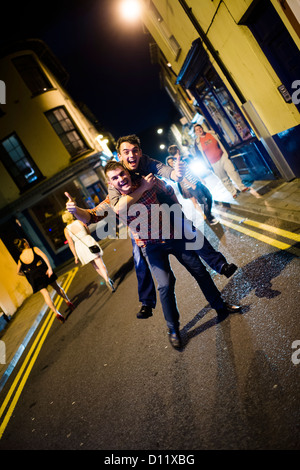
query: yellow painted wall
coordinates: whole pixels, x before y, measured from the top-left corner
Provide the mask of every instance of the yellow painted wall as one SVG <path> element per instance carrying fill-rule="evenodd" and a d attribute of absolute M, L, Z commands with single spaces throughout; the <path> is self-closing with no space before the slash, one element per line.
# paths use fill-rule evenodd
<path fill-rule="evenodd" d="M 276 88 L 282 83 L 271 66 L 248 28 L 237 24 L 253 0 L 228 0 L 221 2 L 218 11 L 215 16 L 216 9 L 219 3 L 208 0 L 188 0 L 187 2 L 201 27 L 205 31 L 215 50 L 219 52 L 220 57 L 248 102 L 250 100 L 272 135 L 300 124 L 300 114 L 294 105 L 285 102 Z M 192 41 L 197 38 L 198 34 L 179 3 L 166 0 L 153 0 L 153 2 L 182 49 L 180 56 L 176 61 L 149 12 L 145 11 L 145 23 L 148 29 L 177 74 L 178 73 L 191 46 Z M 235 99 L 237 104 L 241 104 L 214 60 L 210 57 L 212 62 L 220 76 Z M 278 6 L 277 1 L 273 0 L 273 3 L 288 29 L 294 38 L 294 31 Z"/>
<path fill-rule="evenodd" d="M 51 177 L 69 165 L 71 161 L 71 157 L 43 113 L 58 106 L 65 106 L 87 144 L 91 149 L 85 156 L 101 149 L 96 139 L 97 132 L 76 106 L 68 94 L 55 79 L 53 75 L 40 63 L 40 64 L 55 88 L 34 97 L 11 62 L 11 58 L 21 54 L 15 54 L 1 60 L 1 68 L 3 72 L 3 80 L 6 84 L 7 95 L 6 104 L 1 107 L 5 113 L 1 118 L 0 140 L 13 132 L 16 132 L 18 136 L 44 176 Z M 1 183 L 0 188 L 0 208 L 19 198 L 20 194 L 19 190 L 1 162 L 0 164 Z"/>
<path fill-rule="evenodd" d="M 292 104 L 285 103 L 277 88 L 282 83 L 269 63 L 249 29 L 245 26 L 241 26 L 236 24 L 227 8 L 222 4 L 209 31 L 208 36 L 217 51 L 221 51 L 221 57 L 245 97 L 247 101 L 251 101 L 271 134 L 275 134 L 289 128 L 300 124 L 300 116 L 296 107 Z M 228 6 L 236 1 L 231 2 L 227 2 Z"/>
<path fill-rule="evenodd" d="M 26 298 L 32 294 L 32 289 L 25 277 L 16 274 L 17 265 L 1 240 L 0 241 L 0 261 L 1 265 L 0 276 L 0 308 L 8 315 L 13 315 Z"/>

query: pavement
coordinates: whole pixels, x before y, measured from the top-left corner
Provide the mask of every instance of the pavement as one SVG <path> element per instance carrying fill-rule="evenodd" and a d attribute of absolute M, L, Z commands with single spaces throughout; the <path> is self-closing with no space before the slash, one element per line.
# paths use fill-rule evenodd
<path fill-rule="evenodd" d="M 214 175 L 209 175 L 205 181 L 213 196 L 215 206 L 221 206 L 266 216 L 300 224 L 300 177 L 290 182 L 286 182 L 282 180 L 254 181 L 251 185 L 251 189 L 244 193 L 240 193 L 236 199 L 232 197 Z M 0 320 L 0 392 L 1 392 L 27 346 L 33 337 L 48 309 L 40 293 L 36 293 L 27 298 L 14 314 L 8 322 L 1 316 Z M 62 286 L 67 277 L 67 273 L 76 266 L 72 260 L 55 270 L 58 276 L 58 281 Z M 101 242 L 102 249 L 104 243 L 110 243 L 111 241 Z M 55 292 L 50 293 L 54 296 Z"/>
<path fill-rule="evenodd" d="M 219 189 L 214 186 L 214 188 L 210 188 L 212 191 L 218 189 L 218 191 L 214 198 L 215 205 L 222 205 L 226 207 L 231 207 L 240 211 L 244 211 L 279 219 L 300 224 L 300 177 L 290 182 L 284 182 L 283 180 L 255 181 L 251 185 L 250 190 L 245 193 L 240 193 L 235 200 L 225 189 Z M 221 185 L 217 181 L 217 186 Z"/>

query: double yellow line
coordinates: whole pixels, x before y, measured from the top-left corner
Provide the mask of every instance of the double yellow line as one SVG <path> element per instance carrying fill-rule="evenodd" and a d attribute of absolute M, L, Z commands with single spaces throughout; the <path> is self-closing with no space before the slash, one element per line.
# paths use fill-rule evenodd
<path fill-rule="evenodd" d="M 219 219 L 222 224 L 228 227 L 245 234 L 253 238 L 255 238 L 265 243 L 273 246 L 282 250 L 284 250 L 292 247 L 292 244 L 289 244 L 247 228 L 243 224 L 249 225 L 258 229 L 269 232 L 284 238 L 295 241 L 300 242 L 300 234 L 296 234 L 292 232 L 278 228 L 272 226 L 267 224 L 257 222 L 250 219 L 238 216 L 222 211 L 218 209 L 214 209 L 214 212 L 216 212 L 224 217 L 231 219 L 239 223 L 237 224 L 229 221 L 223 218 Z M 300 250 L 294 249 L 297 250 L 300 254 Z"/>
<path fill-rule="evenodd" d="M 54 312 L 49 311 L 49 312 L 26 357 L 5 399 L 0 408 L 0 420 L 4 416 L 2 421 L 0 421 L 0 439 L 1 439 L 24 387 L 40 351 L 44 343 L 55 318 Z M 65 281 L 62 287 L 66 293 L 77 272 L 78 268 L 75 268 L 69 272 Z M 61 297 L 57 297 L 54 303 L 58 310 L 63 300 Z"/>

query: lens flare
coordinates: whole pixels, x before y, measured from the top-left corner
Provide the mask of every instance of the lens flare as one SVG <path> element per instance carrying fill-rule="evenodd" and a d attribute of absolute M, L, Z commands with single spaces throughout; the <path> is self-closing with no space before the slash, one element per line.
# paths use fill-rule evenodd
<path fill-rule="evenodd" d="M 196 175 L 201 177 L 202 175 L 203 177 L 209 173 L 209 171 L 207 167 L 203 163 L 198 160 L 195 160 L 191 162 L 189 166 L 190 170 Z"/>

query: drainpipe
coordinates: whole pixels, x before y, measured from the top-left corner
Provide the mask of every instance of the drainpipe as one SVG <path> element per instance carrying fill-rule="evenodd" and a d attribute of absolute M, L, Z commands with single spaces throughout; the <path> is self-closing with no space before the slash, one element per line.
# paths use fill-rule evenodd
<path fill-rule="evenodd" d="M 246 100 L 242 93 L 222 61 L 217 51 L 216 51 L 200 25 L 192 11 L 192 8 L 190 8 L 185 0 L 179 0 L 179 2 L 182 7 L 202 40 L 220 68 L 234 91 L 237 96 L 243 105 L 246 101 Z"/>

